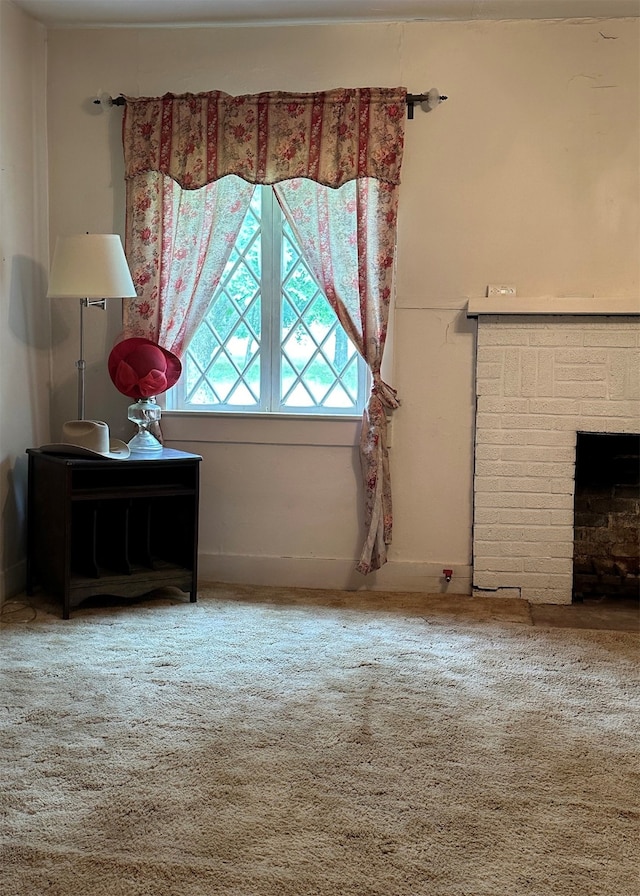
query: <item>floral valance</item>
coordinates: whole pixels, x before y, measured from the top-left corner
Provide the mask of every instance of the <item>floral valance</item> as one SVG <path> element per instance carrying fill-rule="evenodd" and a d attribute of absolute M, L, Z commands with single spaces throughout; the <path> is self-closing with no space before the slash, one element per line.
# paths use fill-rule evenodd
<path fill-rule="evenodd" d="M 158 171 L 170 177 L 185 189 L 197 189 L 232 173 L 251 183 L 273 184 L 294 178 L 307 177 L 325 186 L 338 187 L 354 179 L 368 177 L 395 185 L 399 184 L 403 150 L 403 127 L 398 126 L 406 114 L 406 88 L 343 88 L 315 93 L 268 92 L 252 95 L 234 96 L 218 91 L 157 97 L 127 97 L 123 126 L 125 177 L 129 179 L 149 171 Z"/>

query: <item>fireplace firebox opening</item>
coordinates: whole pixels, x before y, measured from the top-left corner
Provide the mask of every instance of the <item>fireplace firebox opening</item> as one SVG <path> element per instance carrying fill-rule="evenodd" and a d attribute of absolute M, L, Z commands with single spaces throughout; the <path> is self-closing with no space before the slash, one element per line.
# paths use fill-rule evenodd
<path fill-rule="evenodd" d="M 572 601 L 576 603 L 589 602 L 640 602 L 640 434 L 578 432 L 576 446 L 573 579 Z"/>

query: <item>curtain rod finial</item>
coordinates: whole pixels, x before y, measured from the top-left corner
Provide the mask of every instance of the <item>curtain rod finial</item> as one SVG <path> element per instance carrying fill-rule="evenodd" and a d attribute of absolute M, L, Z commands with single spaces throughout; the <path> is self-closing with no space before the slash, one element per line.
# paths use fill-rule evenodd
<path fill-rule="evenodd" d="M 443 101 L 447 99 L 447 97 L 440 94 L 440 91 L 436 88 L 432 88 L 426 93 L 420 107 L 426 112 L 430 111 L 435 108 Z"/>

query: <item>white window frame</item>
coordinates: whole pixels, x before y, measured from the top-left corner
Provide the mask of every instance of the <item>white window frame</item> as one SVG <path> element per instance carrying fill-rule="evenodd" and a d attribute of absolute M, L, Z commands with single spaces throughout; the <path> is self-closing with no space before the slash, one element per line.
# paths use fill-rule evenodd
<path fill-rule="evenodd" d="M 361 419 L 370 388 L 370 373 L 363 358 L 357 355 L 358 400 L 357 407 L 340 408 L 332 407 L 328 408 L 303 406 L 295 407 L 280 405 L 281 370 L 281 330 L 282 296 L 281 282 L 282 228 L 275 215 L 282 215 L 273 187 L 257 187 L 261 192 L 261 330 L 260 359 L 261 381 L 260 386 L 261 406 L 226 406 L 196 405 L 184 406 L 184 377 L 164 397 L 165 411 L 179 415 L 236 416 L 258 417 L 305 418 L 310 420 L 345 419 Z"/>

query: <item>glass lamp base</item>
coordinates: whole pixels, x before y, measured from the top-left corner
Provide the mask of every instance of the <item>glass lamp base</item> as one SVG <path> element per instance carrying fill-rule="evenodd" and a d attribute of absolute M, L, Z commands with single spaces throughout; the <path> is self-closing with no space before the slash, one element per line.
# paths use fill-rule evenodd
<path fill-rule="evenodd" d="M 128 408 L 128 419 L 138 425 L 138 432 L 128 443 L 129 451 L 137 453 L 146 453 L 159 452 L 163 450 L 162 443 L 148 430 L 152 425 L 160 420 L 161 414 L 161 407 L 152 399 L 140 399 Z"/>
<path fill-rule="evenodd" d="M 131 452 L 140 453 L 159 452 L 163 450 L 162 444 L 147 430 L 141 430 L 128 442 L 128 446 Z"/>

